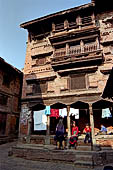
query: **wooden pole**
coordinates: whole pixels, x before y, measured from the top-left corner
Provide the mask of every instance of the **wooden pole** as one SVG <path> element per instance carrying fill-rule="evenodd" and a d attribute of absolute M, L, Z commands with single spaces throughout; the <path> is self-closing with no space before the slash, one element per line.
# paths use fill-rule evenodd
<path fill-rule="evenodd" d="M 47 130 L 46 135 L 50 135 L 50 116 L 47 116 Z"/>
<path fill-rule="evenodd" d="M 92 104 L 89 104 L 89 110 L 90 120 L 91 130 L 92 144 L 93 150 L 96 145 L 96 142 L 94 130 L 94 120 L 93 113 Z"/>
<path fill-rule="evenodd" d="M 68 139 L 69 139 L 71 135 L 71 131 L 70 118 L 69 114 L 70 110 L 70 106 L 67 106 L 67 122 L 68 134 Z"/>

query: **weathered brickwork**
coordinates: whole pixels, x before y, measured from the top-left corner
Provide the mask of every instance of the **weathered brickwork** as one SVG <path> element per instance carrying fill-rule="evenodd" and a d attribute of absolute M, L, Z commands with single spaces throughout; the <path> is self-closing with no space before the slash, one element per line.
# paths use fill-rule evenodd
<path fill-rule="evenodd" d="M 22 73 L 18 70 L 7 63 L 1 58 L 0 59 L 0 95 L 0 125 L 1 123 L 0 130 L 0 136 L 3 135 L 4 135 L 8 136 L 17 134 L 19 123 L 20 105 L 21 94 L 22 86 Z"/>

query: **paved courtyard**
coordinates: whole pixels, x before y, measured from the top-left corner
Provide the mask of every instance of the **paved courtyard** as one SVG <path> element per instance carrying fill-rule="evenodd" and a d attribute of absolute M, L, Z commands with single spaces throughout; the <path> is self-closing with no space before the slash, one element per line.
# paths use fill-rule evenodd
<path fill-rule="evenodd" d="M 74 165 L 69 164 L 57 163 L 51 162 L 35 161 L 27 160 L 19 158 L 16 158 L 12 156 L 8 156 L 8 151 L 10 150 L 11 146 L 12 146 L 16 143 L 9 143 L 1 145 L 0 146 L 0 170 L 86 170 L 82 168 L 78 169 L 80 168 L 75 168 Z M 99 168 L 95 168 L 95 170 L 103 170 L 103 167 L 97 167 Z M 86 169 L 88 170 L 88 168 Z"/>

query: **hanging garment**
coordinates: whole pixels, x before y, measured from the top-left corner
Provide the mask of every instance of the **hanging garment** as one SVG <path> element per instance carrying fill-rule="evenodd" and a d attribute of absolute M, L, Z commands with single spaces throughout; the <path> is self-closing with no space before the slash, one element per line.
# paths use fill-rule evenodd
<path fill-rule="evenodd" d="M 109 108 L 104 108 L 106 109 L 102 109 L 102 118 L 107 118 L 112 117 L 112 115 Z"/>
<path fill-rule="evenodd" d="M 59 117 L 60 115 L 63 119 L 66 115 L 67 117 L 67 108 L 62 108 L 64 109 L 59 109 Z"/>
<path fill-rule="evenodd" d="M 51 112 L 50 117 L 56 117 L 56 120 L 59 116 L 59 109 L 50 109 Z"/>
<path fill-rule="evenodd" d="M 45 114 L 45 110 L 41 110 L 39 111 L 34 111 L 34 130 L 40 131 L 41 130 L 46 130 L 47 128 L 46 124 L 47 126 L 47 116 Z"/>
<path fill-rule="evenodd" d="M 45 113 L 46 115 L 50 115 L 51 114 L 50 110 L 50 106 L 46 106 Z"/>
<path fill-rule="evenodd" d="M 79 119 L 79 109 L 70 108 L 69 116 L 72 116 L 70 115 L 75 116 L 75 119 Z"/>

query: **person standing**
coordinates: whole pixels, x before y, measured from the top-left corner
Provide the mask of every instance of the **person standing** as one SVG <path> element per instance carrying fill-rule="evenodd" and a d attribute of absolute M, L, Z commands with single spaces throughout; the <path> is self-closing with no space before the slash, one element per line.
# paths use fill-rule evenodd
<path fill-rule="evenodd" d="M 64 130 L 63 119 L 59 119 L 59 121 L 56 127 L 56 135 L 54 139 L 57 143 L 57 148 L 60 149 L 61 149 L 61 145 L 63 150 L 64 148 L 65 150 L 65 143 Z"/>

